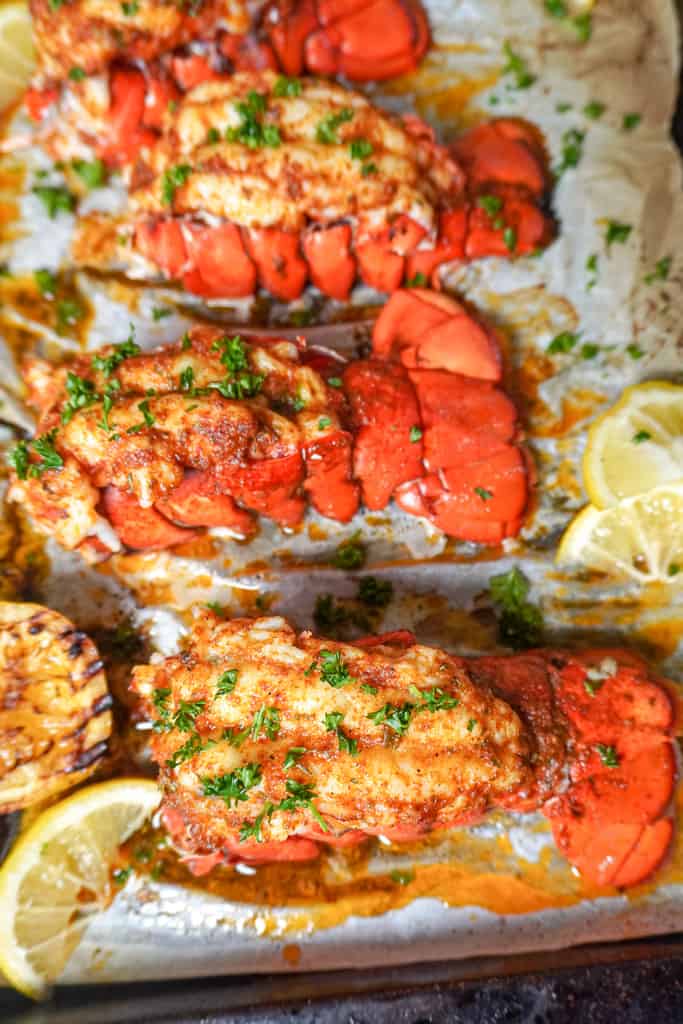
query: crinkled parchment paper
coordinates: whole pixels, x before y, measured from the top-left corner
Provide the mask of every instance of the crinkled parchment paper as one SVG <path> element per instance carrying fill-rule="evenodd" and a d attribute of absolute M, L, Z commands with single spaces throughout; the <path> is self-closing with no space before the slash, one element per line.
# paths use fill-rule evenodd
<path fill-rule="evenodd" d="M 553 204 L 561 226 L 559 240 L 539 258 L 451 268 L 445 283 L 491 316 L 508 335 L 511 367 L 509 386 L 519 396 L 539 474 L 538 500 L 531 521 L 498 561 L 480 560 L 467 544 L 449 548 L 444 561 L 445 540 L 418 521 L 391 510 L 379 516 L 360 515 L 345 528 L 310 516 L 301 532 L 287 536 L 267 525 L 249 547 L 216 530 L 206 560 L 168 554 L 115 557 L 102 574 L 48 543 L 50 572 L 36 581 L 37 597 L 92 629 L 113 623 L 122 613 L 130 616 L 160 652 L 174 651 L 193 602 L 219 601 L 233 614 L 252 610 L 259 594 L 301 626 L 310 625 L 317 594 L 353 597 L 356 578 L 329 568 L 329 556 L 343 538 L 362 528 L 372 573 L 392 579 L 397 595 L 376 627 L 413 626 L 421 639 L 463 651 L 490 646 L 496 636 L 475 618 L 491 575 L 519 564 L 533 582 L 533 597 L 542 603 L 551 640 L 636 640 L 683 682 L 681 587 L 642 592 L 632 583 L 609 587 L 553 571 L 554 544 L 570 517 L 585 501 L 578 466 L 587 422 L 626 386 L 643 379 L 680 374 L 683 369 L 683 333 L 680 322 L 683 277 L 681 168 L 668 132 L 678 76 L 678 27 L 668 0 L 598 0 L 591 38 L 583 44 L 571 26 L 547 15 L 542 0 L 426 0 L 437 45 L 416 77 L 374 91 L 378 101 L 396 110 L 416 107 L 446 140 L 478 117 L 505 114 L 527 117 L 542 127 L 556 168 L 572 130 L 583 133 L 583 159 L 559 178 Z M 661 883 L 636 899 L 610 895 L 558 909 L 502 916 L 477 907 L 450 907 L 434 893 L 380 916 L 353 916 L 334 927 L 313 929 L 311 915 L 219 900 L 203 893 L 132 878 L 108 912 L 91 925 L 65 976 L 70 981 L 180 977 L 248 971 L 312 970 L 513 952 L 671 931 L 681 926 L 683 886 Z M 177 337 L 189 321 L 181 311 L 154 321 L 152 309 L 172 303 L 173 295 L 162 289 L 135 292 L 82 273 L 78 283 L 94 307 L 87 344 L 124 340 L 133 321 L 139 343 L 149 347 Z M 30 188 L 45 159 L 31 151 L 18 235 L 4 255 L 14 273 L 61 264 L 74 222 L 67 213 L 50 222 Z M 542 856 L 550 841 L 533 817 L 469 830 L 475 838 L 507 831 L 512 858 L 530 863 Z M 3 345 L 3 419 L 20 427 L 28 424 L 10 348 Z M 2 312 L 52 355 L 76 343 L 44 329 L 24 308 Z M 537 77 L 531 88 L 517 89 L 502 50 L 506 41 Z M 323 334 L 324 343 L 352 353 L 363 330 L 343 324 Z M 402 864 L 399 850 L 379 847 L 366 870 L 379 873 Z M 548 342 L 562 331 L 580 332 L 580 342 L 569 354 L 547 355 Z M 609 220 L 632 227 L 626 241 L 606 244 Z M 89 197 L 93 205 L 114 207 L 120 198 L 113 186 Z M 668 280 L 645 281 L 660 259 L 672 256 Z M 411 860 L 418 865 L 450 853 L 432 847 Z M 344 876 L 343 856 L 327 861 L 324 870 Z M 596 100 L 606 108 L 597 120 L 583 113 Z M 634 130 L 623 131 L 624 114 L 642 115 Z M 209 315 L 234 321 L 239 312 L 213 308 Z M 282 952 L 294 942 L 298 948 L 298 964 Z M 591 358 L 582 358 L 582 345 L 598 346 Z"/>

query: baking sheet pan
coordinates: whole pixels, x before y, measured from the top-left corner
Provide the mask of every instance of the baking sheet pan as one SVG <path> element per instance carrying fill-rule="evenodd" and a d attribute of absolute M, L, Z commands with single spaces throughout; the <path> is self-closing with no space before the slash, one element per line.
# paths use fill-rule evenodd
<path fill-rule="evenodd" d="M 347 530 L 326 527 L 327 537 L 310 544 L 310 533 L 286 538 L 265 533 L 250 551 L 218 536 L 217 553 L 198 587 L 198 563 L 168 555 L 112 559 L 113 572 L 105 578 L 49 545 L 51 571 L 38 596 L 87 628 L 124 612 L 147 630 L 157 650 L 171 651 L 186 625 L 186 610 L 193 601 L 218 600 L 231 610 L 244 609 L 244 594 L 271 593 L 273 609 L 309 626 L 317 593 L 350 594 L 354 581 L 326 567 L 330 551 L 359 525 L 369 537 L 369 563 L 375 573 L 389 575 L 399 592 L 381 628 L 415 625 L 421 639 L 464 650 L 470 648 L 467 626 L 455 630 L 446 605 L 472 610 L 492 574 L 519 564 L 534 582 L 533 598 L 542 601 L 551 639 L 573 634 L 618 636 L 652 641 L 667 624 L 677 634 L 681 588 L 643 598 L 634 583 L 610 590 L 556 574 L 551 565 L 552 544 L 570 514 L 583 502 L 577 467 L 587 420 L 633 381 L 682 370 L 683 336 L 677 319 L 683 271 L 675 260 L 669 280 L 652 288 L 643 279 L 659 258 L 674 253 L 683 226 L 680 163 L 668 134 L 678 70 L 678 34 L 672 6 L 663 0 L 639 4 L 602 0 L 593 15 L 593 34 L 586 44 L 545 13 L 542 2 L 452 3 L 427 3 L 439 48 L 406 90 L 384 90 L 377 99 L 397 109 L 415 104 L 446 138 L 478 115 L 495 113 L 527 116 L 544 128 L 555 164 L 561 161 L 565 133 L 573 128 L 585 133 L 583 160 L 560 179 L 554 202 L 562 227 L 559 241 L 541 258 L 510 264 L 496 261 L 453 271 L 447 283 L 492 316 L 507 332 L 517 384 L 560 330 L 578 330 L 601 347 L 596 362 L 558 359 L 532 395 L 523 379 L 529 439 L 539 464 L 542 500 L 520 541 L 509 542 L 503 562 L 482 563 L 466 545 L 455 549 L 451 563 L 429 561 L 441 551 L 442 540 L 396 514 L 374 524 L 354 522 Z M 664 885 L 640 898 L 608 897 L 526 915 L 498 915 L 473 907 L 447 907 L 438 898 L 422 899 L 379 917 L 356 917 L 328 930 L 291 929 L 290 916 L 132 879 L 118 900 L 89 930 L 67 971 L 66 982 L 205 976 L 226 973 L 322 970 L 517 952 L 675 931 L 683 906 L 683 886 Z M 167 294 L 151 291 L 133 309 L 112 299 L 111 289 L 100 280 L 82 277 L 95 309 L 88 344 L 123 340 L 132 318 L 141 344 L 153 345 L 176 336 L 186 321 L 175 315 L 154 323 L 151 311 Z M 30 196 L 21 201 L 26 235 L 6 253 L 13 271 L 58 264 L 72 226 L 67 216 L 45 242 L 45 226 Z M 502 51 L 505 42 L 526 58 L 538 79 L 530 90 L 512 89 Z M 7 421 L 26 422 L 8 348 L 4 414 Z M 631 224 L 628 244 L 606 248 L 605 223 L 611 219 Z M 680 650 L 669 643 L 663 667 L 682 679 Z M 598 123 L 585 118 L 582 108 L 597 98 L 607 107 Z M 643 116 L 635 134 L 622 132 L 622 115 L 635 110 Z M 589 290 L 585 262 L 597 252 L 600 280 Z M 358 342 L 356 329 L 336 335 L 340 349 Z M 267 569 L 252 566 L 273 545 L 275 553 Z M 519 849 L 529 857 L 534 853 L 520 824 Z M 299 951 L 296 966 L 283 953 L 294 943 Z M 49 335 L 47 348 L 63 347 L 64 339 Z M 633 359 L 627 348 L 634 343 L 643 356 Z M 314 565 L 292 568 L 292 557 Z M 420 561 L 396 565 L 405 556 Z"/>

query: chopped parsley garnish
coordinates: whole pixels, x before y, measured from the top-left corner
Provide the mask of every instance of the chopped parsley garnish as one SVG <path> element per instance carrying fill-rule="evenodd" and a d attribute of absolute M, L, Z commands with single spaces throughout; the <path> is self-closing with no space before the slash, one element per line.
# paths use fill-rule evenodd
<path fill-rule="evenodd" d="M 603 764 L 608 767 L 619 767 L 619 758 L 615 747 L 610 745 L 598 744 L 597 743 L 596 748 Z"/>
<path fill-rule="evenodd" d="M 332 421 L 329 417 L 325 416 L 318 420 L 318 430 L 324 430 L 330 427 Z"/>
<path fill-rule="evenodd" d="M 587 282 L 586 286 L 586 290 L 589 291 L 596 285 L 599 274 L 599 258 L 597 253 L 593 253 L 587 258 L 585 266 L 591 276 Z"/>
<path fill-rule="evenodd" d="M 577 167 L 583 155 L 583 146 L 585 138 L 585 133 L 573 128 L 572 128 L 563 133 L 561 142 L 562 146 L 560 163 L 555 170 L 555 174 L 559 178 L 566 170 Z"/>
<path fill-rule="evenodd" d="M 206 608 L 213 612 L 216 615 L 220 617 L 225 617 L 227 610 L 226 606 L 217 601 L 210 601 L 206 603 Z"/>
<path fill-rule="evenodd" d="M 588 360 L 595 358 L 600 351 L 599 346 L 594 343 L 587 342 L 582 345 L 580 352 L 583 359 Z"/>
<path fill-rule="evenodd" d="M 503 200 L 499 197 L 495 195 L 483 195 L 477 198 L 477 205 L 486 212 L 489 217 L 493 219 L 501 210 L 503 206 Z M 498 226 L 502 227 L 502 223 Z"/>
<path fill-rule="evenodd" d="M 107 176 L 106 168 L 102 160 L 96 159 L 92 161 L 76 160 L 72 160 L 72 167 L 75 172 L 82 180 L 85 185 L 88 189 L 93 189 L 101 186 L 105 183 Z"/>
<path fill-rule="evenodd" d="M 632 226 L 615 220 L 608 220 L 605 235 L 605 239 L 608 251 L 614 243 L 622 244 L 626 243 L 630 236 L 632 231 Z"/>
<path fill-rule="evenodd" d="M 154 306 L 152 310 L 152 317 L 154 322 L 159 322 L 159 321 L 172 315 L 173 314 L 173 310 L 167 307 L 158 307 Z"/>
<path fill-rule="evenodd" d="M 248 800 L 248 791 L 256 786 L 261 782 L 262 774 L 261 766 L 257 763 L 248 763 L 230 773 L 214 777 L 203 777 L 201 780 L 203 796 L 221 798 L 229 809 L 234 804 Z"/>
<path fill-rule="evenodd" d="M 170 758 L 166 760 L 166 765 L 169 769 L 173 769 L 200 753 L 209 747 L 215 745 L 215 741 L 209 740 L 203 741 L 197 733 L 193 733 L 183 744 L 174 751 Z"/>
<path fill-rule="evenodd" d="M 373 712 L 365 716 L 378 725 L 384 725 L 394 731 L 401 736 L 405 735 L 409 727 L 415 708 L 413 704 L 406 702 L 401 707 L 388 702 L 384 706 Z"/>
<path fill-rule="evenodd" d="M 592 13 L 588 11 L 573 17 L 570 22 L 575 31 L 580 42 L 584 43 L 588 42 L 591 37 L 592 31 Z"/>
<path fill-rule="evenodd" d="M 379 579 L 373 576 L 367 576 L 360 579 L 358 586 L 358 600 L 369 607 L 376 608 L 383 608 L 388 606 L 392 599 L 393 595 L 393 584 L 391 580 L 385 580 Z"/>
<path fill-rule="evenodd" d="M 262 809 L 251 824 L 245 823 L 241 826 L 239 836 L 241 843 L 253 838 L 259 843 L 263 841 L 261 829 L 264 820 L 271 817 L 277 808 L 269 801 L 265 801 Z"/>
<path fill-rule="evenodd" d="M 579 336 L 577 333 L 565 331 L 560 333 L 553 338 L 547 349 L 548 354 L 565 354 L 570 352 L 576 346 Z"/>
<path fill-rule="evenodd" d="M 66 390 L 69 397 L 61 413 L 61 422 L 64 424 L 68 423 L 79 409 L 87 408 L 97 401 L 98 397 L 92 382 L 76 375 L 69 371 L 67 375 Z"/>
<path fill-rule="evenodd" d="M 536 80 L 536 76 L 531 73 L 525 60 L 520 56 L 514 52 L 509 42 L 505 41 L 503 48 L 503 52 L 507 59 L 507 62 L 503 69 L 503 74 L 508 74 L 514 77 L 514 87 L 518 89 L 526 89 L 533 85 Z"/>
<path fill-rule="evenodd" d="M 184 732 L 189 732 L 194 728 L 195 720 L 201 713 L 205 706 L 205 701 L 201 700 L 188 702 L 181 699 L 177 710 L 169 719 L 171 728 Z"/>
<path fill-rule="evenodd" d="M 261 374 L 254 374 L 250 372 L 241 372 L 232 377 L 226 377 L 223 381 L 211 382 L 208 387 L 218 391 L 225 399 L 240 400 L 256 396 L 260 391 L 265 377 Z"/>
<path fill-rule="evenodd" d="M 509 572 L 491 577 L 489 584 L 490 595 L 495 605 L 500 609 L 499 624 L 499 633 L 502 640 L 515 648 L 531 647 L 539 643 L 543 630 L 543 617 L 540 609 L 526 599 L 531 585 L 525 575 L 515 566 Z"/>
<path fill-rule="evenodd" d="M 648 431 L 644 430 L 640 430 L 634 434 L 631 441 L 635 444 L 640 444 L 646 441 L 651 440 L 652 436 Z"/>
<path fill-rule="evenodd" d="M 58 302 L 56 313 L 56 325 L 58 333 L 62 333 L 69 327 L 74 325 L 84 314 L 83 308 L 77 301 L 69 299 L 65 299 Z"/>
<path fill-rule="evenodd" d="M 155 422 L 155 418 L 149 408 L 149 403 L 148 399 L 145 399 L 137 405 L 138 410 L 143 414 L 143 422 L 133 425 L 126 430 L 127 434 L 136 434 L 143 430 L 144 428 L 153 426 Z"/>
<path fill-rule="evenodd" d="M 57 287 L 57 280 L 54 274 L 49 269 L 39 269 L 34 272 L 34 279 L 39 290 L 43 296 L 50 297 L 55 295 Z"/>
<path fill-rule="evenodd" d="M 70 80 L 75 82 L 79 82 L 83 80 L 87 77 L 84 69 L 78 66 L 72 66 L 68 72 L 68 76 Z"/>
<path fill-rule="evenodd" d="M 286 753 L 284 761 L 284 769 L 287 770 L 297 767 L 299 760 L 303 757 L 306 752 L 306 747 L 291 747 Z"/>
<path fill-rule="evenodd" d="M 139 11 L 139 3 L 135 0 L 122 0 L 121 5 L 122 12 L 126 16 L 135 16 Z"/>
<path fill-rule="evenodd" d="M 214 127 L 210 127 L 207 132 L 206 139 L 206 144 L 212 145 L 217 144 L 220 140 L 220 134 L 218 130 Z"/>
<path fill-rule="evenodd" d="M 358 744 L 356 740 L 350 737 L 342 730 L 341 726 L 344 716 L 341 712 L 331 712 L 325 714 L 323 722 L 327 732 L 335 732 L 338 742 L 338 747 L 340 751 L 354 755 L 358 753 Z"/>
<path fill-rule="evenodd" d="M 376 695 L 378 691 L 377 687 L 372 686 L 371 684 L 364 683 L 360 685 L 360 690 L 365 693 L 372 695 Z"/>
<path fill-rule="evenodd" d="M 335 376 L 329 377 L 326 381 L 327 385 L 336 389 L 342 388 L 343 384 L 341 378 Z"/>
<path fill-rule="evenodd" d="M 415 873 L 414 869 L 406 870 L 393 869 L 390 873 L 390 879 L 398 885 L 405 886 L 411 883 L 415 878 Z"/>
<path fill-rule="evenodd" d="M 267 111 L 267 95 L 258 93 L 254 90 L 249 90 L 246 100 L 236 102 L 234 106 L 240 118 L 240 123 L 238 127 L 228 127 L 225 134 L 227 141 L 234 143 L 240 143 L 254 149 L 265 147 L 275 148 L 281 144 L 280 132 L 276 125 L 262 122 L 261 116 Z"/>
<path fill-rule="evenodd" d="M 318 123 L 316 130 L 316 139 L 320 144 L 333 145 L 338 143 L 337 130 L 345 123 L 349 122 L 353 119 L 354 115 L 353 111 L 349 108 L 345 107 L 336 113 L 330 114 Z"/>
<path fill-rule="evenodd" d="M 370 163 L 363 164 L 361 168 L 361 174 L 363 177 L 367 177 L 377 173 L 378 167 L 374 162 L 368 162 Z"/>
<path fill-rule="evenodd" d="M 414 424 L 410 429 L 409 434 L 409 439 L 411 443 L 415 443 L 422 439 L 423 433 L 420 427 Z"/>
<path fill-rule="evenodd" d="M 622 124 L 622 131 L 627 133 L 635 130 L 639 125 L 642 119 L 642 115 L 636 112 L 630 112 L 623 115 Z"/>
<path fill-rule="evenodd" d="M 259 738 L 261 732 L 265 733 L 268 739 L 273 740 L 276 738 L 280 730 L 280 718 L 278 708 L 264 705 L 259 708 L 254 717 L 250 732 L 250 738 L 255 741 Z"/>
<path fill-rule="evenodd" d="M 508 226 L 504 229 L 503 236 L 503 240 L 508 251 L 512 253 L 516 251 L 518 239 L 517 231 L 514 227 Z"/>
<path fill-rule="evenodd" d="M 276 81 L 273 90 L 273 96 L 280 98 L 292 98 L 297 97 L 301 94 L 302 88 L 300 80 L 295 77 L 291 77 L 280 75 Z"/>
<path fill-rule="evenodd" d="M 608 679 L 614 677 L 617 673 L 618 669 L 618 665 L 615 659 L 610 657 L 606 657 L 597 665 L 593 665 L 588 668 L 584 680 L 584 688 L 591 697 L 594 697 Z"/>
<path fill-rule="evenodd" d="M 606 110 L 605 104 L 599 101 L 590 101 L 583 109 L 583 112 L 585 116 L 593 120 L 599 119 Z"/>
<path fill-rule="evenodd" d="M 452 709 L 459 705 L 459 700 L 438 687 L 430 689 L 420 690 L 416 685 L 411 685 L 409 691 L 414 698 L 422 703 L 415 706 L 415 712 L 426 711 L 434 712 Z"/>
<path fill-rule="evenodd" d="M 559 19 L 568 16 L 568 11 L 566 3 L 562 0 L 545 0 L 545 7 L 547 12 L 552 16 Z"/>
<path fill-rule="evenodd" d="M 668 566 L 667 573 L 668 577 L 673 577 L 679 574 L 682 568 L 676 563 L 672 563 Z"/>
<path fill-rule="evenodd" d="M 405 285 L 406 288 L 422 288 L 427 287 L 428 283 L 427 276 L 421 272 L 417 272 L 413 277 L 406 280 Z"/>
<path fill-rule="evenodd" d="M 174 201 L 176 190 L 184 185 L 192 172 L 192 167 L 188 164 L 179 164 L 169 168 L 164 172 L 161 185 L 162 195 L 162 201 L 165 205 L 172 206 Z"/>
<path fill-rule="evenodd" d="M 180 390 L 184 392 L 190 392 L 193 390 L 194 380 L 194 370 L 192 366 L 187 366 L 179 373 L 179 382 Z"/>
<path fill-rule="evenodd" d="M 113 871 L 112 876 L 113 881 L 118 887 L 123 887 L 134 870 L 130 866 L 125 868 L 118 868 Z M 56 0 L 50 0 L 50 5 L 54 4 Z M 57 6 L 59 6 L 63 0 L 58 0 Z"/>
<path fill-rule="evenodd" d="M 485 502 L 491 500 L 494 493 L 480 486 L 474 487 L 474 491 L 481 500 Z"/>
<path fill-rule="evenodd" d="M 360 160 L 363 161 L 373 153 L 373 145 L 367 140 L 359 138 L 351 140 L 350 145 L 350 154 L 352 159 Z"/>
<path fill-rule="evenodd" d="M 66 187 L 60 186 L 41 185 L 32 187 L 32 192 L 42 201 L 51 219 L 55 219 L 59 212 L 70 212 L 74 210 L 75 206 L 75 197 Z"/>
<path fill-rule="evenodd" d="M 215 694 L 215 697 L 224 696 L 232 692 L 235 688 L 238 675 L 238 669 L 231 669 L 222 673 L 217 682 Z"/>
<path fill-rule="evenodd" d="M 359 541 L 360 531 L 356 531 L 351 537 L 341 543 L 338 547 L 332 559 L 332 565 L 336 568 L 344 570 L 354 570 L 362 567 L 366 560 L 366 553 L 364 545 Z"/>
<path fill-rule="evenodd" d="M 477 720 L 475 719 L 471 718 L 468 720 L 467 727 L 467 732 L 471 732 L 475 729 L 477 725 Z"/>
<path fill-rule="evenodd" d="M 642 358 L 645 353 L 636 343 L 632 343 L 627 346 L 626 351 L 629 356 L 634 360 L 638 360 Z"/>
<path fill-rule="evenodd" d="M 231 728 L 224 729 L 221 737 L 223 741 L 227 742 L 230 746 L 236 749 L 240 748 L 249 736 L 250 732 L 249 728 L 239 731 Z"/>
<path fill-rule="evenodd" d="M 311 785 L 297 782 L 288 778 L 285 785 L 289 796 L 282 800 L 278 806 L 278 809 L 292 811 L 301 808 L 307 808 L 318 823 L 324 832 L 328 832 L 329 828 L 324 820 L 313 804 L 312 802 L 316 797 L 315 791 Z"/>
<path fill-rule="evenodd" d="M 304 674 L 309 675 L 315 670 L 319 672 L 321 680 L 334 688 L 341 688 L 355 681 L 350 672 L 339 651 L 334 652 L 322 649 Z"/>
<path fill-rule="evenodd" d="M 186 351 L 192 348 L 192 341 L 188 332 L 185 332 L 181 340 L 181 350 Z"/>
<path fill-rule="evenodd" d="M 54 443 L 58 428 L 54 428 L 49 432 L 29 442 L 21 441 L 8 453 L 8 460 L 16 472 L 19 479 L 38 478 L 47 470 L 60 469 L 64 466 L 63 460 L 54 447 Z M 31 462 L 29 454 L 30 449 L 40 458 L 41 462 Z"/>
<path fill-rule="evenodd" d="M 115 346 L 113 352 L 107 356 L 94 356 L 92 362 L 93 369 L 103 373 L 108 377 L 118 368 L 123 361 L 132 356 L 139 354 L 141 350 L 134 340 L 134 329 L 131 324 L 131 330 L 128 339 L 124 342 Z"/>
<path fill-rule="evenodd" d="M 651 284 L 657 281 L 667 280 L 670 272 L 672 260 L 671 256 L 667 256 L 657 261 L 654 270 L 646 275 L 643 280 L 647 284 Z"/>

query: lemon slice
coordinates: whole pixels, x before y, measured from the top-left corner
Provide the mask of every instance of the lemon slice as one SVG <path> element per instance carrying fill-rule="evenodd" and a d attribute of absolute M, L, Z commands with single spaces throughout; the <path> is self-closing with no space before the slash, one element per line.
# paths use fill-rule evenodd
<path fill-rule="evenodd" d="M 618 403 L 595 421 L 590 429 L 583 464 L 584 481 L 591 502 L 599 508 L 608 508 L 623 499 L 669 483 L 683 480 L 683 387 L 665 382 L 650 382 L 627 389 Z"/>
<path fill-rule="evenodd" d="M 160 791 L 154 782 L 138 779 L 118 779 L 82 789 L 43 813 L 19 839 L 0 870 L 0 970 L 17 989 L 34 999 L 44 996 L 52 983 L 60 976 L 91 918 L 105 909 L 111 901 L 110 865 L 119 846 L 144 824 L 160 803 Z"/>
<path fill-rule="evenodd" d="M 565 533 L 559 547 L 557 558 L 559 564 L 581 564 L 588 568 L 609 574 L 628 577 L 642 583 L 654 582 L 683 583 L 683 482 L 654 489 L 644 494 L 625 499 L 611 508 L 601 511 L 590 504 L 578 514 Z"/>
<path fill-rule="evenodd" d="M 0 7 L 0 111 L 7 107 L 18 98 L 27 85 L 35 67 L 35 63 L 31 21 L 26 3 L 2 3 Z"/>

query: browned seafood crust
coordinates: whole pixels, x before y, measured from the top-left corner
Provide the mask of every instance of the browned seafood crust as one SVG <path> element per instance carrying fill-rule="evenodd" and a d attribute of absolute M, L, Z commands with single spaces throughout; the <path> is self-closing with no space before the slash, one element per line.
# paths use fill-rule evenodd
<path fill-rule="evenodd" d="M 400 828 L 420 831 L 447 826 L 480 814 L 507 793 L 531 783 L 530 750 L 525 728 L 516 712 L 484 685 L 474 685 L 465 662 L 440 650 L 416 645 L 404 650 L 387 645 L 366 649 L 298 633 L 281 618 L 223 621 L 207 612 L 197 620 L 185 652 L 160 664 L 135 668 L 133 685 L 156 722 L 152 745 L 167 808 L 180 813 L 185 823 L 185 845 L 194 850 L 209 851 L 234 844 L 242 827 L 258 825 L 264 843 L 319 830 L 321 817 L 332 836 L 354 828 L 373 834 Z M 400 731 L 400 712 L 410 705 L 410 727 Z"/>
<path fill-rule="evenodd" d="M 74 66 L 90 74 L 106 69 L 111 62 L 119 58 L 127 60 L 150 60 L 196 38 L 208 38 L 222 27 L 234 32 L 246 31 L 249 22 L 244 0 L 202 0 L 195 17 L 190 15 L 187 4 L 154 0 L 137 0 L 133 3 L 122 3 L 117 0 L 73 0 L 57 5 L 48 0 L 30 0 L 40 75 L 47 79 L 65 79 Z"/>
<path fill-rule="evenodd" d="M 106 750 L 112 727 L 111 703 L 102 662 L 92 641 L 62 616 L 39 605 L 4 602 L 0 605 L 0 814 L 40 802 L 81 782 L 94 772 Z"/>

